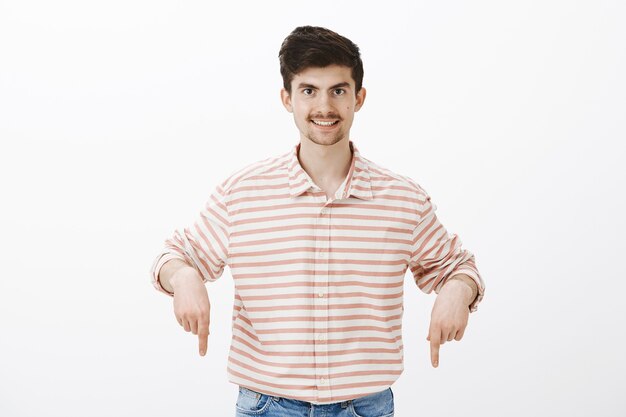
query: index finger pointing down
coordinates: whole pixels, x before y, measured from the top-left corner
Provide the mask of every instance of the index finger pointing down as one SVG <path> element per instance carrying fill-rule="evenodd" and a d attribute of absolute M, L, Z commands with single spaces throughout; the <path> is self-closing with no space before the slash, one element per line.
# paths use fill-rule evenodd
<path fill-rule="evenodd" d="M 440 340 L 440 336 L 439 332 L 434 332 L 434 333 L 430 335 L 430 342 L 431 358 L 431 362 L 433 367 L 438 367 L 439 356 Z"/>
<path fill-rule="evenodd" d="M 198 328 L 199 350 L 200 356 L 204 356 L 207 350 L 209 330 L 209 322 L 200 321 Z"/>

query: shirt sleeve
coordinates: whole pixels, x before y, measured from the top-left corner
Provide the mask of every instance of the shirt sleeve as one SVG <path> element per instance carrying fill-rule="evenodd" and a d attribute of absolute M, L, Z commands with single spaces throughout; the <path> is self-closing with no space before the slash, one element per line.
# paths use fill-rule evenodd
<path fill-rule="evenodd" d="M 165 240 L 164 250 L 155 259 L 151 268 L 151 278 L 153 286 L 158 290 L 173 297 L 173 294 L 164 289 L 158 279 L 159 273 L 163 265 L 171 259 L 180 259 L 196 269 L 200 274 L 204 283 L 216 281 L 222 274 L 228 259 L 229 237 L 230 224 L 227 203 L 227 194 L 222 186 L 218 186 L 212 193 L 205 206 L 192 226 L 174 232 L 173 236 Z"/>
<path fill-rule="evenodd" d="M 476 282 L 478 289 L 478 294 L 470 306 L 470 311 L 475 312 L 484 295 L 485 285 L 476 266 L 474 254 L 462 248 L 462 242 L 456 234 L 449 234 L 446 229 L 439 221 L 435 212 L 437 208 L 432 202 L 429 194 L 425 194 L 425 202 L 422 207 L 419 221 L 413 232 L 412 239 L 412 251 L 409 263 L 416 284 L 425 293 L 429 294 L 434 290 L 437 295 L 445 283 L 452 277 L 459 274 L 466 274 Z"/>

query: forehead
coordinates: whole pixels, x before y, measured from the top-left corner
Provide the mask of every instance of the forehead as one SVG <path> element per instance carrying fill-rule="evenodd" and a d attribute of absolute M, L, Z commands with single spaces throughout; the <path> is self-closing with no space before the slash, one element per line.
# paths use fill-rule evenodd
<path fill-rule="evenodd" d="M 292 82 L 292 86 L 297 88 L 299 84 L 306 84 L 315 86 L 321 88 L 330 87 L 337 84 L 344 83 L 349 83 L 353 89 L 355 86 L 355 82 L 352 77 L 352 69 L 346 66 L 331 65 L 324 67 L 310 67 L 303 70 L 294 76 Z"/>

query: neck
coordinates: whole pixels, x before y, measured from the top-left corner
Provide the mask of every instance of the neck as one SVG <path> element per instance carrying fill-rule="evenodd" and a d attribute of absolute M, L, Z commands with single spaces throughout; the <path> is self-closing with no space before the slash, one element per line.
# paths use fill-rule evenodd
<path fill-rule="evenodd" d="M 305 138 L 301 139 L 298 158 L 302 167 L 317 185 L 323 188 L 329 185 L 337 185 L 343 181 L 347 175 L 349 171 L 352 159 L 352 151 L 347 137 L 332 145 L 319 145 Z"/>

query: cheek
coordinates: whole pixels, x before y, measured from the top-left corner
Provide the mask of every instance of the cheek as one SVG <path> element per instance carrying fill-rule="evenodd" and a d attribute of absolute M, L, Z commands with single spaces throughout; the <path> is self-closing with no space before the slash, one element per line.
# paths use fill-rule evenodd
<path fill-rule="evenodd" d="M 292 111 L 293 109 L 294 116 L 297 118 L 301 118 L 305 116 L 305 114 L 303 111 L 303 109 L 298 106 L 293 106 Z"/>
<path fill-rule="evenodd" d="M 306 106 L 300 105 L 296 107 L 293 108 L 295 109 L 300 116 L 305 117 L 307 116 L 308 112 Z"/>

